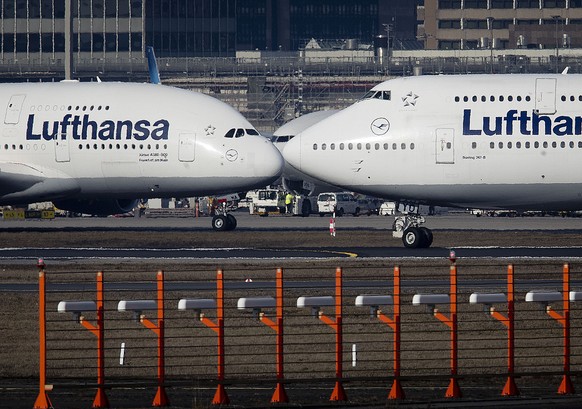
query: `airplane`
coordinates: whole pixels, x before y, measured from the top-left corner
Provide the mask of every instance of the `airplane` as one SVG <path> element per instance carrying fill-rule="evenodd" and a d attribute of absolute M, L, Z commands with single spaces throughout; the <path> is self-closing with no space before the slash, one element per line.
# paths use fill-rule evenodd
<path fill-rule="evenodd" d="M 407 77 L 385 81 L 371 89 L 360 101 L 308 128 L 289 142 L 283 152 L 287 163 L 304 173 L 345 189 L 391 200 L 416 208 L 420 205 L 488 209 L 541 210 L 576 210 L 582 208 L 582 184 L 579 177 L 582 171 L 582 92 L 578 91 L 582 75 L 567 75 L 567 69 L 562 74 L 464 75 Z M 413 211 L 396 219 L 393 229 L 395 237 L 401 237 L 405 248 L 428 247 L 432 244 L 432 231 L 422 225 L 425 219 Z"/>
<path fill-rule="evenodd" d="M 286 191 L 292 192 L 296 195 L 308 196 L 312 196 L 322 192 L 335 191 L 340 189 L 313 178 L 299 171 L 286 163 L 283 172 L 281 179 L 281 184 Z M 340 111 L 338 110 L 328 110 L 316 111 L 302 115 L 286 123 L 277 129 L 270 138 L 274 145 L 282 152 L 283 152 L 286 145 L 293 137 L 314 124 Z"/>
<path fill-rule="evenodd" d="M 281 155 L 271 142 L 262 137 L 246 119 L 232 107 L 207 95 L 162 85 L 147 84 L 64 81 L 56 83 L 0 84 L 0 106 L 5 106 L 4 118 L 0 126 L 0 205 L 19 205 L 50 200 L 60 209 L 95 215 L 110 215 L 131 211 L 140 198 L 205 196 L 242 191 L 265 186 L 280 177 L 284 163 Z M 236 226 L 236 219 L 227 213 L 214 216 L 211 226 L 216 230 L 233 230 Z"/>

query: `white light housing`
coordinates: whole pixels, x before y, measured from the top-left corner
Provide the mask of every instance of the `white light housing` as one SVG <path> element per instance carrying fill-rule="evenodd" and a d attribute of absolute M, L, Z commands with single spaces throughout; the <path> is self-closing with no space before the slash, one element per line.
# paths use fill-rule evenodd
<path fill-rule="evenodd" d="M 416 306 L 421 305 L 449 304 L 450 299 L 448 294 L 415 294 L 413 297 L 412 304 Z"/>
<path fill-rule="evenodd" d="M 335 306 L 335 298 L 331 296 L 308 297 L 302 296 L 297 299 L 297 308 L 316 307 L 331 306 Z"/>
<path fill-rule="evenodd" d="M 562 293 L 555 291 L 546 292 L 540 291 L 531 291 L 526 294 L 525 301 L 528 302 L 539 302 L 546 303 L 558 301 L 562 300 Z"/>
<path fill-rule="evenodd" d="M 252 298 L 240 298 L 237 303 L 237 307 L 239 310 L 248 309 L 272 308 L 276 307 L 276 300 L 272 297 L 256 297 Z"/>
<path fill-rule="evenodd" d="M 178 306 L 178 310 L 201 310 L 216 309 L 216 303 L 214 299 L 180 299 Z"/>
<path fill-rule="evenodd" d="M 118 302 L 118 311 L 122 312 L 131 311 L 157 310 L 158 309 L 156 300 L 123 300 Z"/>
<path fill-rule="evenodd" d="M 89 311 L 96 311 L 96 303 L 92 301 L 60 301 L 57 308 L 58 312 L 61 313 L 69 312 L 78 313 Z"/>
<path fill-rule="evenodd" d="M 482 293 L 472 293 L 469 300 L 471 304 L 486 304 L 503 303 L 507 303 L 507 298 L 505 294 L 501 293 L 488 293 L 490 294 Z"/>
<path fill-rule="evenodd" d="M 388 295 L 385 296 L 381 295 L 358 295 L 355 301 L 355 305 L 359 307 L 368 306 L 372 306 L 391 305 L 393 304 L 393 300 L 392 296 Z"/>

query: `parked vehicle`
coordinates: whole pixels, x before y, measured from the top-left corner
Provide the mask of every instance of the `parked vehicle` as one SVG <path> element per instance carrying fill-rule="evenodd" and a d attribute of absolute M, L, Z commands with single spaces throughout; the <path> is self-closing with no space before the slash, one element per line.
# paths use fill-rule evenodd
<path fill-rule="evenodd" d="M 334 213 L 339 217 L 347 213 L 350 213 L 358 217 L 360 210 L 356 199 L 350 192 L 331 192 L 329 193 L 323 193 L 319 194 L 317 202 L 318 206 L 318 211 L 321 216 Z"/>

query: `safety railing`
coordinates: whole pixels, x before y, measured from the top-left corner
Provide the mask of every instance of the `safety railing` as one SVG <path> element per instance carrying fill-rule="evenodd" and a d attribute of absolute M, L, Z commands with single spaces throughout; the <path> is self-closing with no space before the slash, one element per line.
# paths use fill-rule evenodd
<path fill-rule="evenodd" d="M 301 388 L 329 388 L 329 401 L 360 400 L 359 391 L 384 385 L 385 392 L 371 399 L 433 399 L 426 386 L 445 389 L 440 398 L 519 397 L 521 388 L 540 386 L 537 396 L 573 395 L 582 362 L 582 316 L 580 271 L 567 264 L 463 265 L 451 254 L 450 261 L 439 266 L 417 264 L 384 268 L 373 267 L 325 268 L 267 268 L 259 270 L 235 266 L 225 271 L 191 270 L 164 272 L 51 272 L 39 263 L 39 390 L 34 408 L 49 408 L 52 395 L 72 387 L 96 390 L 92 407 L 108 407 L 117 389 L 135 388 L 143 392 L 143 403 L 153 394 L 152 406 L 168 406 L 173 395 L 194 393 L 215 405 L 260 398 L 243 396 L 240 389 L 272 390 L 271 403 L 313 402 L 313 395 L 302 396 Z"/>

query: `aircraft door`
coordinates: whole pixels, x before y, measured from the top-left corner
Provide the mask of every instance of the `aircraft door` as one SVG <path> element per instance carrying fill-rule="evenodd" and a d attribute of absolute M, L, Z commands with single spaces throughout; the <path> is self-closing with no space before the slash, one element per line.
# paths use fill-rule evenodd
<path fill-rule="evenodd" d="M 556 79 L 552 78 L 537 78 L 536 81 L 535 112 L 538 114 L 542 114 L 551 115 L 556 113 Z"/>
<path fill-rule="evenodd" d="M 55 158 L 56 162 L 69 162 L 70 160 L 69 140 L 65 134 L 62 139 L 60 134 L 56 134 L 54 138 L 55 148 Z"/>
<path fill-rule="evenodd" d="M 6 109 L 4 124 L 18 124 L 20 118 L 22 106 L 27 95 L 21 94 L 11 96 L 10 100 Z"/>
<path fill-rule="evenodd" d="M 179 150 L 178 155 L 179 161 L 186 162 L 193 162 L 195 158 L 196 134 L 194 133 L 181 133 L 179 141 Z"/>
<path fill-rule="evenodd" d="M 443 128 L 436 130 L 436 164 L 454 164 L 454 129 Z"/>

